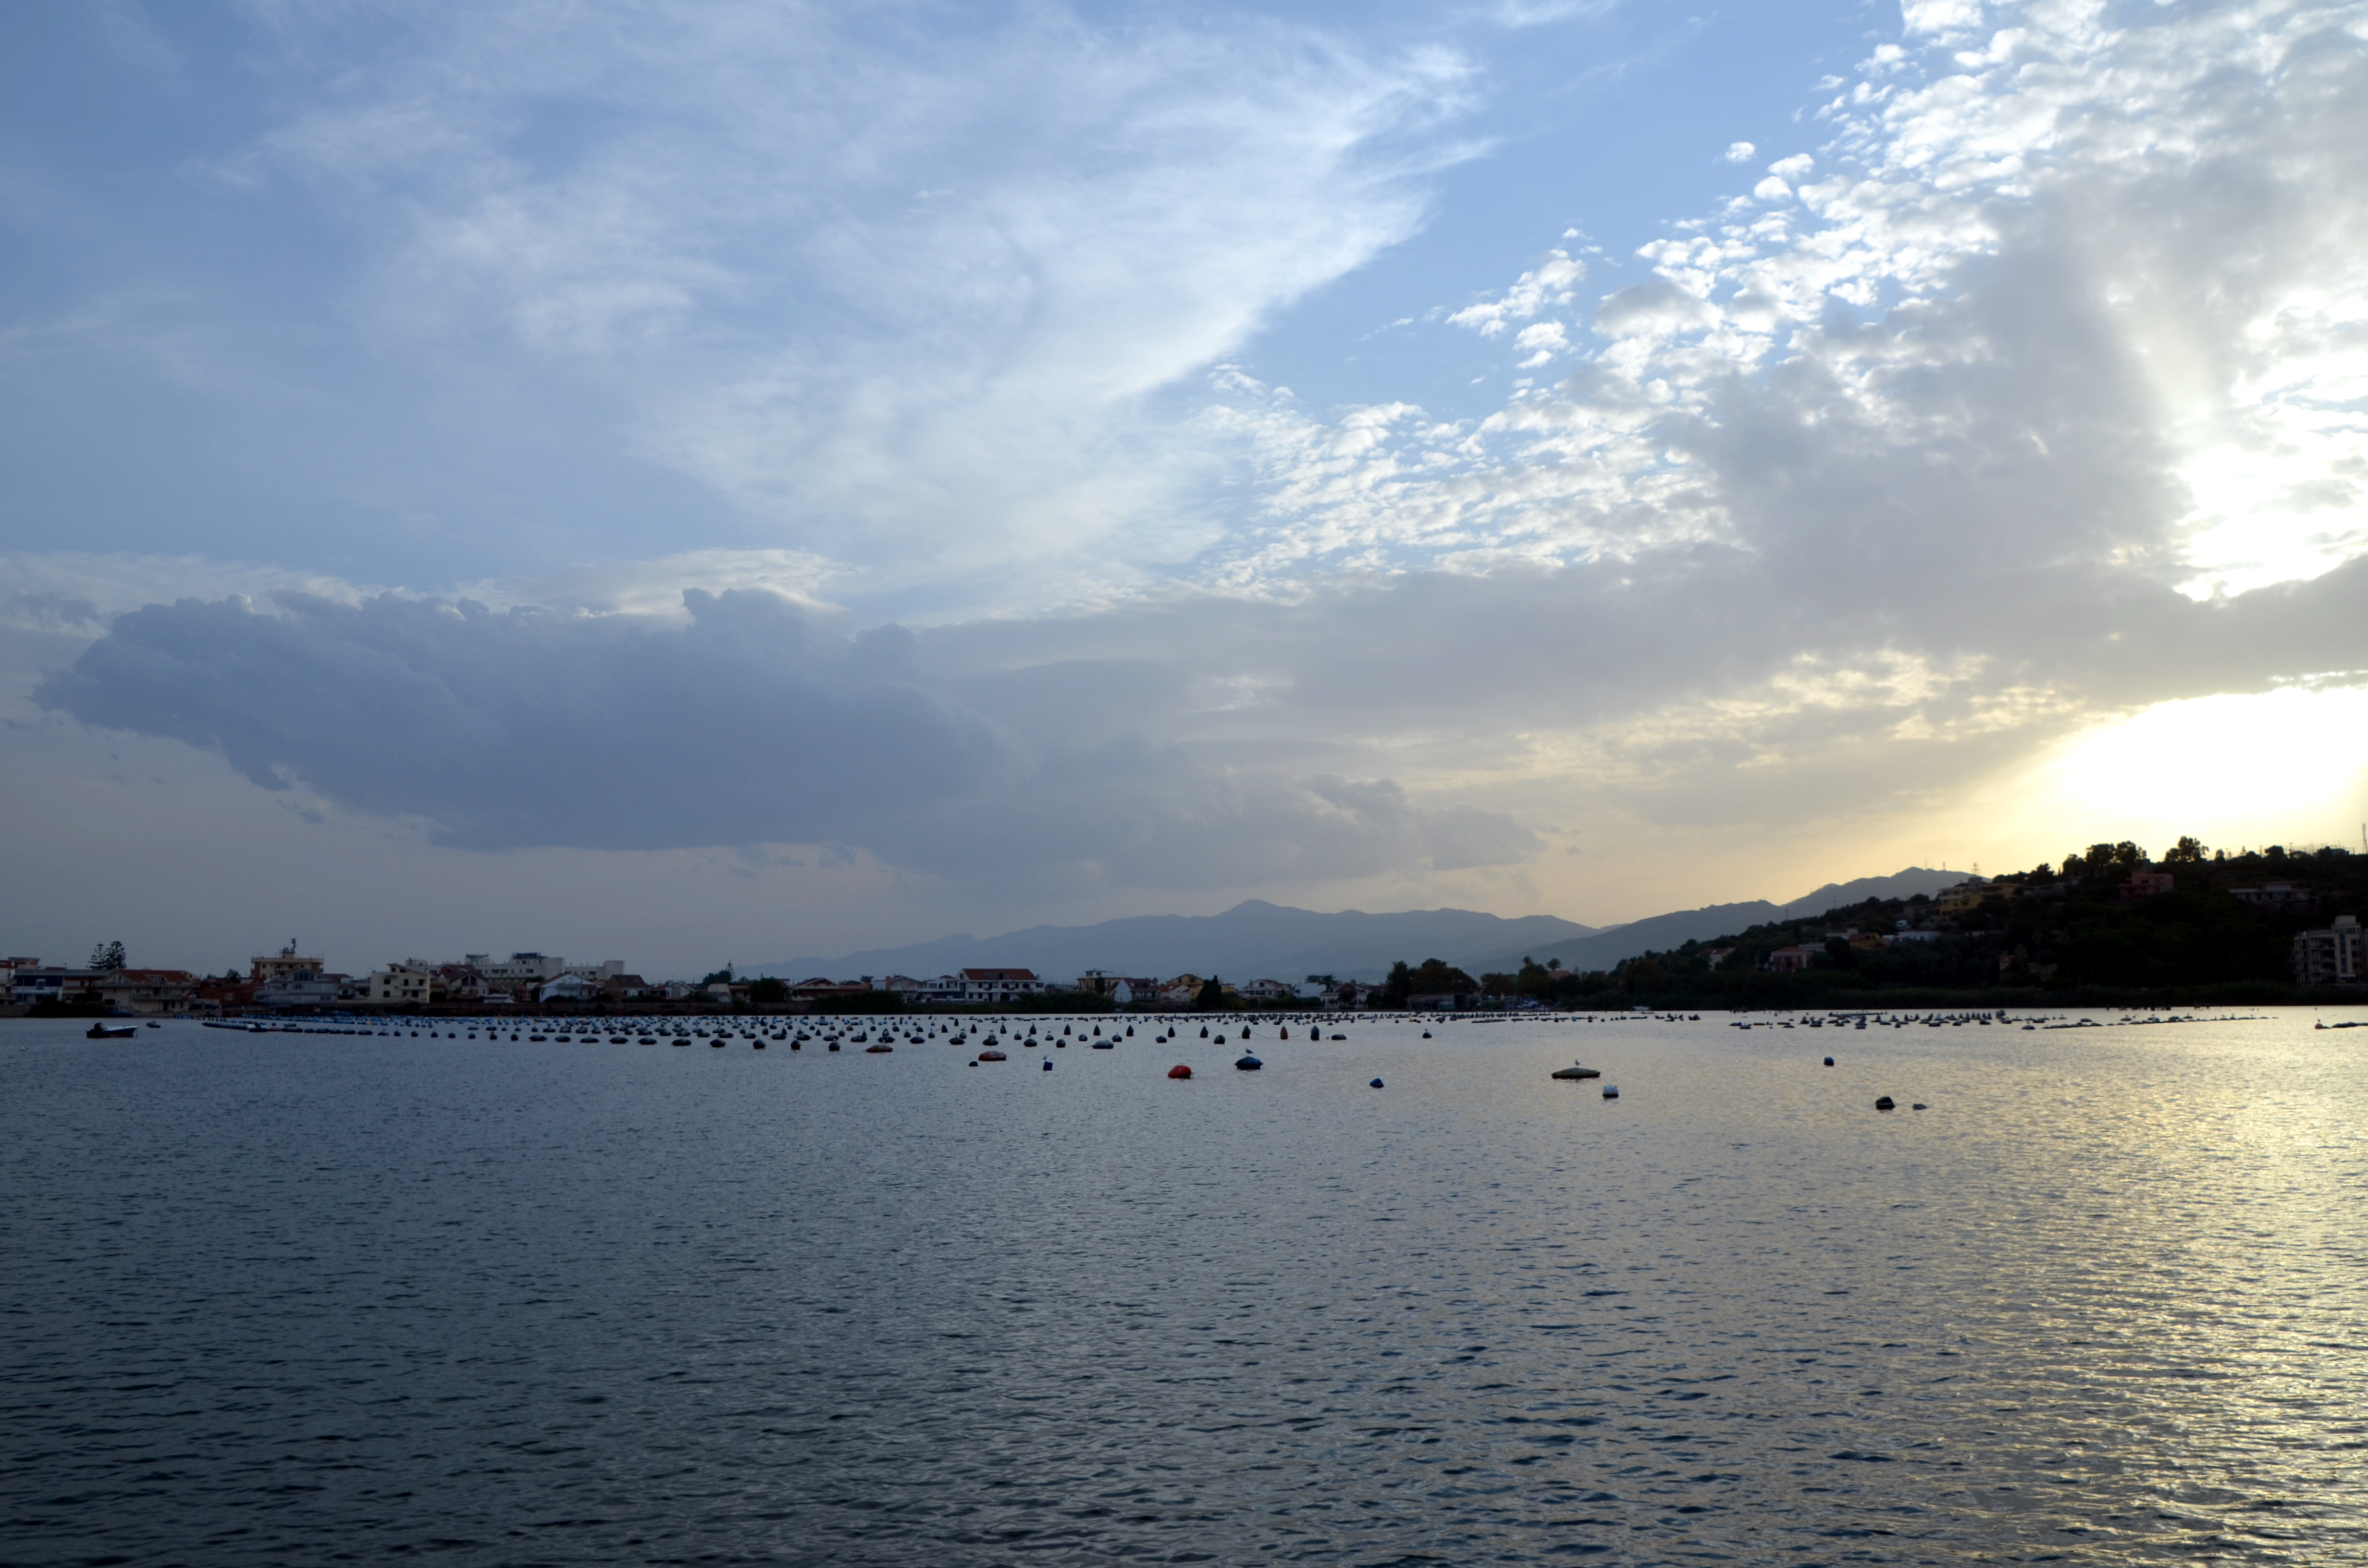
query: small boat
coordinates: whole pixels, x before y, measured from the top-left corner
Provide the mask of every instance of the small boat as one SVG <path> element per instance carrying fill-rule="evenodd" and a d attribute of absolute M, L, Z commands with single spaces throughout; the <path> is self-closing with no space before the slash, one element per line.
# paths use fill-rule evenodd
<path fill-rule="evenodd" d="M 989 1048 L 979 1052 L 976 1060 L 980 1062 L 1002 1062 L 1008 1059 L 1006 1053 L 999 1050 Z"/>
<path fill-rule="evenodd" d="M 104 1024 L 95 1023 L 86 1033 L 85 1038 L 95 1040 L 132 1038 L 136 1033 L 136 1027 L 130 1025 L 112 1027 Z"/>
<path fill-rule="evenodd" d="M 871 1044 L 866 1048 L 866 1053 L 892 1053 L 894 1047 L 883 1042 Z"/>
<path fill-rule="evenodd" d="M 1602 1075 L 1599 1070 L 1587 1067 L 1582 1064 L 1575 1063 L 1571 1066 L 1554 1071 L 1551 1075 L 1554 1080 L 1577 1081 L 1599 1078 Z"/>

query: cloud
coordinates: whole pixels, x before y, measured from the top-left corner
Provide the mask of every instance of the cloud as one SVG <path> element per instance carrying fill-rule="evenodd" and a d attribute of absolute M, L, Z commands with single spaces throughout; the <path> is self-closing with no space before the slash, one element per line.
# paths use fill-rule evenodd
<path fill-rule="evenodd" d="M 1724 162 L 1738 165 L 1749 163 L 1757 154 L 1758 149 L 1754 143 L 1747 141 L 1738 141 L 1731 143 L 1722 156 Z"/>
<path fill-rule="evenodd" d="M 1345 455 L 1295 410 L 1235 402 L 1227 426 L 1254 445 L 1269 477 L 1267 525 L 1233 547 L 1259 574 L 1346 561 L 1398 570 L 1500 559 L 1565 563 L 1680 540 L 1745 551 L 1759 562 L 1846 540 L 1851 563 L 1893 562 L 1870 592 L 1965 580 L 1913 575 L 2018 559 L 2097 565 L 2201 596 L 2311 574 L 2368 550 L 2360 505 L 2368 477 L 2368 357 L 2359 325 L 2368 318 L 2368 44 L 2301 4 L 2160 13 L 2110 32 L 2046 6 L 1997 8 L 2021 26 L 2009 58 L 1935 64 L 1930 79 L 1843 101 L 1815 165 L 1787 158 L 1800 206 L 1683 225 L 1639 252 L 1653 278 L 1604 298 L 1570 380 L 1451 431 L 1420 417 L 1400 418 L 1390 440 Z M 1532 272 L 1503 298 L 1453 317 L 1487 334 L 1536 309 Z M 1818 474 L 1819 502 L 1764 483 L 1776 472 Z"/>
<path fill-rule="evenodd" d="M 471 848 L 645 849 L 769 843 L 846 843 L 929 877 L 1193 889 L 1265 880 L 1318 881 L 1397 869 L 1506 864 L 1533 852 L 1532 836 L 1497 812 L 1422 806 L 1394 782 L 1273 767 L 1219 766 L 1142 733 L 1173 713 L 1178 693 L 1121 660 L 1080 666 L 1060 701 L 1165 699 L 1123 709 L 1130 722 L 1095 735 L 1060 737 L 1045 713 L 1045 679 L 976 679 L 971 700 L 925 668 L 917 638 L 898 626 L 830 636 L 798 604 L 768 592 L 686 593 L 687 619 L 562 612 L 382 596 L 351 603 L 289 594 L 264 610 L 241 598 L 153 606 L 127 615 L 36 693 L 41 705 L 94 726 L 176 740 L 212 752 L 266 790 L 303 789 L 349 812 L 424 822 L 434 842 Z"/>
<path fill-rule="evenodd" d="M 1588 276 L 1585 265 L 1557 248 L 1543 264 L 1524 273 L 1499 300 L 1474 303 L 1452 313 L 1447 318 L 1452 324 L 1470 327 L 1486 336 L 1500 335 L 1511 322 L 1526 320 L 1550 309 L 1569 305 L 1575 298 L 1575 286 Z"/>
<path fill-rule="evenodd" d="M 375 259 L 364 288 L 379 347 L 437 378 L 511 376 L 513 362 L 599 389 L 620 407 L 633 449 L 726 499 L 766 546 L 816 554 L 877 588 L 953 584 L 971 594 L 1090 544 L 1120 570 L 1190 552 L 1207 530 L 1177 518 L 1200 458 L 1148 420 L 1144 401 L 1235 348 L 1282 308 L 1413 233 L 1426 218 L 1431 173 L 1475 150 L 1430 134 L 1465 108 L 1474 73 L 1461 56 L 1435 45 L 1392 51 L 1275 22 L 1199 31 L 1173 22 L 1100 29 L 1055 6 L 966 15 L 916 4 L 849 8 L 734 4 L 695 7 L 535 3 L 412 7 L 397 26 L 340 8 L 271 9 L 279 93 L 294 110 L 234 165 L 240 177 L 299 182 L 368 235 Z"/>
<path fill-rule="evenodd" d="M 1997 48 L 1901 65 L 1895 81 L 1836 99 L 1827 146 L 1775 164 L 1798 206 L 1682 223 L 1638 253 L 1653 276 L 1602 298 L 1559 386 L 1522 390 L 1494 415 L 1452 425 L 1405 408 L 1348 446 L 1349 422 L 1237 396 L 1221 418 L 1266 476 L 1265 526 L 1232 542 L 1211 580 L 1281 597 L 1320 570 L 1453 578 L 1479 610 L 1467 646 L 1421 618 L 1423 661 L 1440 684 L 1520 689 L 1499 674 L 1511 664 L 1556 670 L 1555 697 L 1518 708 L 1537 749 L 1587 759 L 1608 788 L 1747 817 L 1774 799 L 1814 812 L 1817 788 L 1932 791 L 2127 706 L 2368 671 L 2368 650 L 2349 619 L 2368 615 L 2368 39 L 2305 4 L 2146 14 L 2107 29 L 2086 10 L 1998 6 Z M 1452 319 L 1497 335 L 1540 293 L 1527 273 L 1512 291 Z M 1429 676 L 1350 638 L 1368 677 L 1421 688 Z M 1557 595 L 1561 625 L 1519 608 Z"/>

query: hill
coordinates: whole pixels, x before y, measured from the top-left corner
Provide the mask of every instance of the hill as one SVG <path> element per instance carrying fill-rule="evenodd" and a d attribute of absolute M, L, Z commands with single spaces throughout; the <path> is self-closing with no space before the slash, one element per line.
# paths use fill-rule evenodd
<path fill-rule="evenodd" d="M 1213 916 L 1161 915 L 1121 918 L 1084 926 L 1042 926 L 985 938 L 962 934 L 909 947 L 864 950 L 833 958 L 797 958 L 765 966 L 761 972 L 796 979 L 811 975 L 905 974 L 925 978 L 967 967 L 1026 967 L 1058 983 L 1088 970 L 1162 978 L 1186 971 L 1239 982 L 1268 977 L 1295 983 L 1310 973 L 1377 980 L 1400 953 L 1467 953 L 1519 945 L 1566 944 L 1593 935 L 1596 929 L 1544 915 L 1507 919 L 1485 913 L 1449 909 L 1383 914 L 1351 911 L 1326 914 L 1252 900 Z"/>
<path fill-rule="evenodd" d="M 1083 926 L 1042 926 L 985 938 L 965 934 L 905 947 L 782 960 L 751 971 L 787 978 L 901 974 L 926 978 L 968 967 L 1024 967 L 1059 983 L 1089 970 L 1163 978 L 1186 971 L 1239 982 L 1266 977 L 1297 983 L 1309 973 L 1378 982 L 1394 960 L 1437 957 L 1471 973 L 1518 968 L 1522 958 L 1559 959 L 1568 970 L 1607 969 L 1626 958 L 1777 919 L 1793 911 L 1808 914 L 1873 897 L 1903 897 L 1933 891 L 1961 879 L 1954 875 L 1913 868 L 1888 877 L 1832 885 L 1782 906 L 1761 901 L 1677 912 L 1616 927 L 1598 928 L 1544 915 L 1511 918 L 1452 908 L 1376 915 L 1355 910 L 1324 914 L 1252 899 L 1213 916 L 1132 916 Z"/>

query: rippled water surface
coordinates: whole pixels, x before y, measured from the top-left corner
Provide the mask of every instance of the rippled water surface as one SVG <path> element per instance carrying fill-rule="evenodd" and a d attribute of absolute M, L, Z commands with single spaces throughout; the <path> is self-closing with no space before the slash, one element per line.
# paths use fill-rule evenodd
<path fill-rule="evenodd" d="M 102 1044 L 68 1024 L 0 1023 L 0 1562 L 65 1563 L 696 1563 L 2355 1562 L 2368 1560 L 2367 1029 L 2318 1032 L 2299 1017 L 2037 1033 L 1996 1027 L 1739 1031 L 1724 1021 L 1345 1026 L 1343 1042 L 1260 1041 L 1266 1071 L 1239 1074 L 1212 1041 L 1027 1051 L 984 1068 L 947 1043 L 868 1054 L 233 1034 L 180 1024 Z M 1603 1067 L 1622 1097 L 1545 1076 L 1575 1057 Z"/>

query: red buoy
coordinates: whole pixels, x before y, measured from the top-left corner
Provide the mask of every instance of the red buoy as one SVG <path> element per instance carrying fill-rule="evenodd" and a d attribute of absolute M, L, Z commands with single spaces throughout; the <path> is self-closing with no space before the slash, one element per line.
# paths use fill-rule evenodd
<path fill-rule="evenodd" d="M 1167 1075 L 1170 1079 L 1189 1079 L 1192 1076 L 1191 1070 L 1189 1065 L 1178 1064 L 1170 1069 Z"/>

